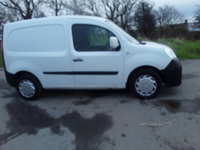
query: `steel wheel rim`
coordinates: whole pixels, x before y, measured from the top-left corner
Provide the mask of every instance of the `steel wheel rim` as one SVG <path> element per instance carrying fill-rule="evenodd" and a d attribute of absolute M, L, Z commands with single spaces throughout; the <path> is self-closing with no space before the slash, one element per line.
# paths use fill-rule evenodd
<path fill-rule="evenodd" d="M 154 94 L 156 92 L 157 88 L 157 83 L 155 79 L 156 78 L 151 77 L 153 76 L 147 75 L 143 75 L 139 77 L 138 77 L 135 83 L 135 88 L 138 94 L 140 94 L 142 96 L 150 96 Z"/>
<path fill-rule="evenodd" d="M 23 80 L 19 83 L 19 91 L 23 97 L 24 96 L 26 98 L 30 98 L 34 96 L 36 92 L 36 90 L 35 86 L 33 82 L 27 79 Z"/>

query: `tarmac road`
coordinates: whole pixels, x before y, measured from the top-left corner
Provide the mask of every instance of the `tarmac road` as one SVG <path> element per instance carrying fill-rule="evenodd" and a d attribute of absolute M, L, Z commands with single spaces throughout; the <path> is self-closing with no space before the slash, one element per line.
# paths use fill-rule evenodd
<path fill-rule="evenodd" d="M 53 90 L 49 91 L 45 91 L 41 98 L 37 101 L 27 102 L 21 99 L 17 94 L 14 88 L 9 87 L 5 79 L 4 73 L 2 67 L 0 70 L 0 150 L 200 150 L 200 144 L 199 140 L 200 134 L 200 60 L 182 60 L 183 70 L 183 81 L 181 86 L 174 88 L 162 88 L 160 93 L 155 99 L 142 101 L 134 97 L 125 90 L 102 90 L 98 91 L 93 90 L 85 91 L 69 90 L 57 91 Z"/>

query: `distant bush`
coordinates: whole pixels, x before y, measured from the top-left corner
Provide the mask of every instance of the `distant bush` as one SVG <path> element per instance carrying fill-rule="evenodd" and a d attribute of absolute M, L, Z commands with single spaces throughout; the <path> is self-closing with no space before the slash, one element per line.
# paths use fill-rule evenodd
<path fill-rule="evenodd" d="M 135 38 L 147 38 L 151 40 L 156 40 L 161 38 L 161 39 L 163 38 L 168 39 L 173 38 L 184 39 L 193 41 L 199 39 L 200 39 L 200 32 L 192 32 L 187 29 L 188 28 L 184 26 L 184 24 L 183 23 L 181 27 L 181 24 L 179 27 L 179 25 L 163 27 L 157 27 L 151 35 L 152 36 L 147 37 L 142 34 L 138 31 L 137 30 L 133 30 L 129 31 L 129 34 L 133 36 Z"/>

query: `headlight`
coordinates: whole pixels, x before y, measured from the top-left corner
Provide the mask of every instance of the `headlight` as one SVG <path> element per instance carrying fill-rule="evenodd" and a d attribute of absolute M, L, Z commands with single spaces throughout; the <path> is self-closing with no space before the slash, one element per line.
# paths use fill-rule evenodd
<path fill-rule="evenodd" d="M 167 47 L 165 47 L 165 51 L 168 56 L 173 59 L 177 59 L 177 57 L 173 50 L 171 48 Z"/>

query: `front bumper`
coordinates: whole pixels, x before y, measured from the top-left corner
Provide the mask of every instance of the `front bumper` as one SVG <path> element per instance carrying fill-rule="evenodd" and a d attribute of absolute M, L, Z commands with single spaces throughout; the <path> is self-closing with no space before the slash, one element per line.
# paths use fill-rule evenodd
<path fill-rule="evenodd" d="M 166 68 L 162 70 L 161 71 L 162 74 L 164 79 L 163 79 L 166 86 L 171 87 L 177 86 L 181 85 L 182 79 L 182 66 L 179 60 L 172 60 Z"/>

